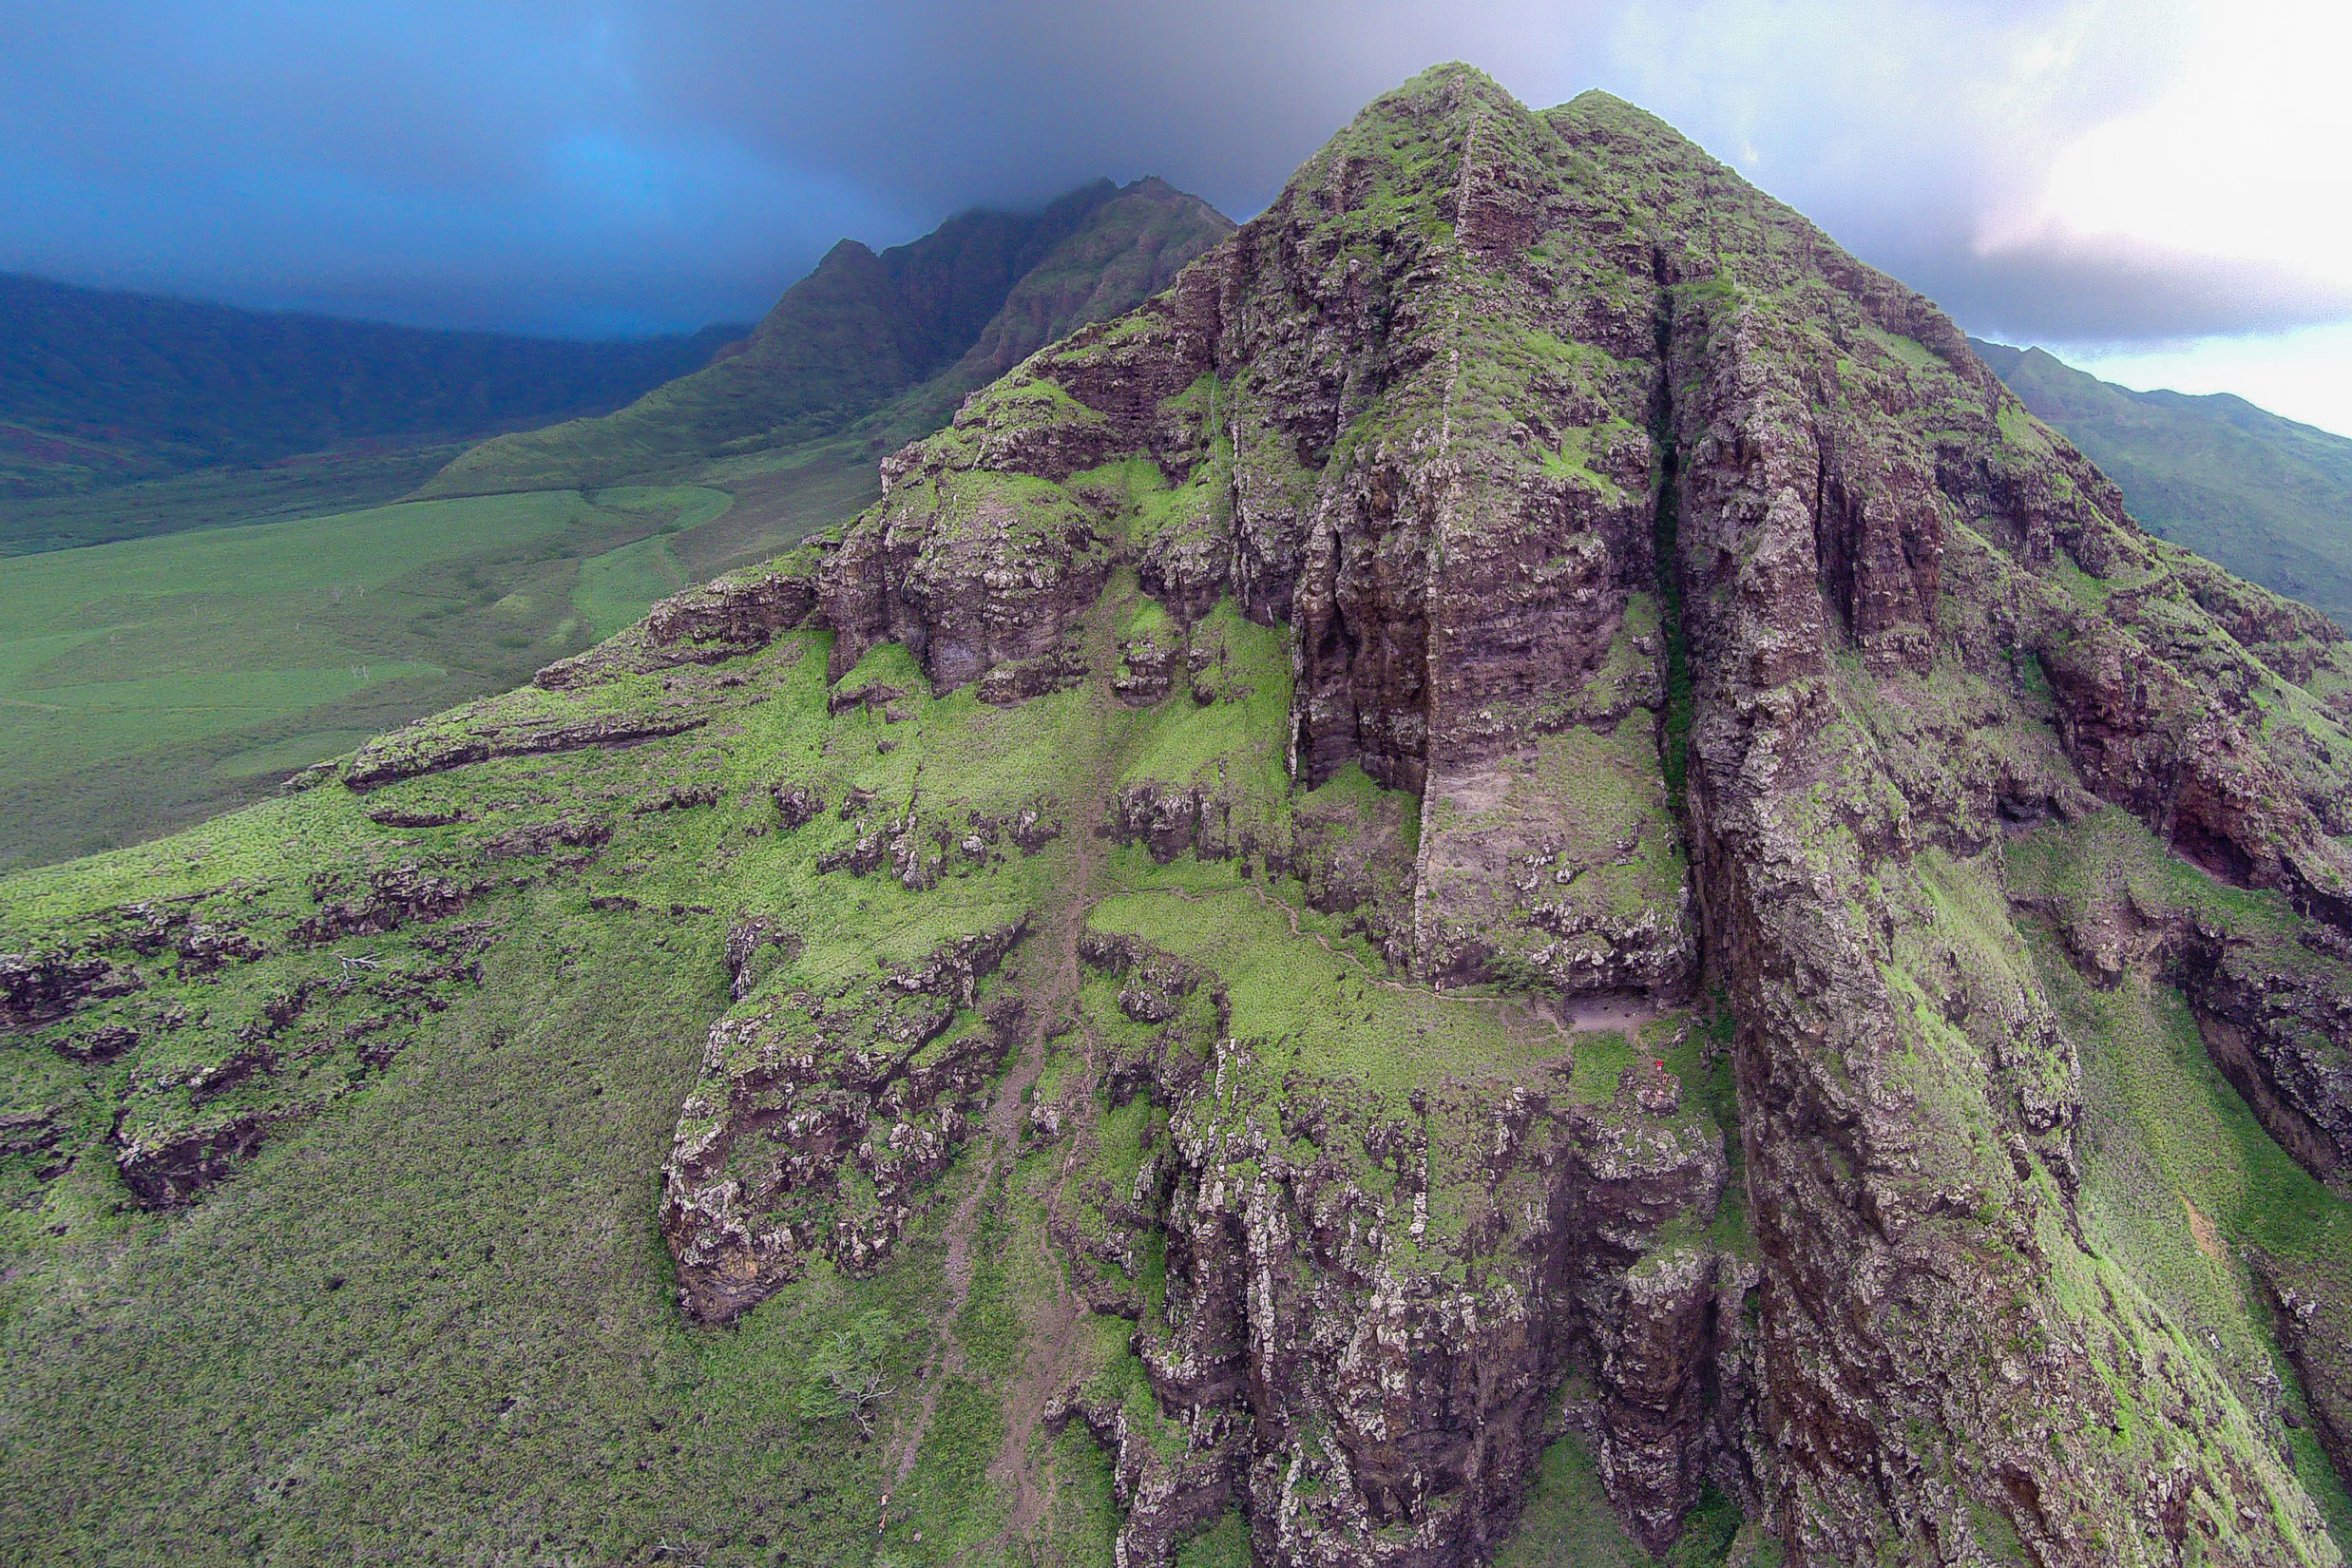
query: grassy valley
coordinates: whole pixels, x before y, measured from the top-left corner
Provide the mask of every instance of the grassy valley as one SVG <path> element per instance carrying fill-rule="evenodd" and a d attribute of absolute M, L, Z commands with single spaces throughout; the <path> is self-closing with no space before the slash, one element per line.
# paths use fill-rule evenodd
<path fill-rule="evenodd" d="M 662 386 L 621 412 L 466 446 L 392 439 L 67 493 L 0 499 L 0 699 L 12 720 L 0 738 L 0 866 L 54 859 L 147 837 L 263 794 L 287 774 L 438 708 L 524 681 L 535 668 L 624 628 L 657 600 L 847 521 L 879 496 L 878 457 L 946 422 L 964 394 L 1069 328 L 1134 305 L 1232 226 L 1195 198 L 1150 180 L 1120 189 L 1100 181 L 1032 215 L 971 213 L 880 257 L 848 240 L 782 300 L 743 350 Z M 219 407 L 209 451 L 265 451 L 300 432 L 353 427 L 339 404 L 304 412 L 300 354 L 260 408 Z M 103 296 L 66 299 L 88 316 L 84 359 L 135 363 Z M 197 313 L 193 324 L 144 301 L 148 326 L 219 337 L 244 321 L 237 313 Z M 462 335 L 414 335 L 441 355 L 482 350 Z M 186 397 L 203 398 L 220 374 L 199 366 L 181 374 Z M 145 407 L 177 408 L 159 392 L 119 399 L 131 426 Z M 354 328 L 346 337 L 416 348 L 394 328 L 370 337 Z M 303 323 L 267 317 L 285 353 Z M 554 366 L 538 406 L 570 395 Z M 88 414 L 105 394 L 76 380 Z M 674 352 L 652 344 L 633 363 Z"/>
<path fill-rule="evenodd" d="M 205 530 L 0 560 L 0 865 L 56 858 L 149 835 L 257 796 L 285 774 L 423 713 L 521 682 L 548 660 L 583 648 L 641 616 L 651 602 L 747 555 L 772 553 L 805 518 L 785 507 L 780 525 L 732 516 L 734 497 L 707 488 L 675 486 L 415 502 L 303 519 Z"/>

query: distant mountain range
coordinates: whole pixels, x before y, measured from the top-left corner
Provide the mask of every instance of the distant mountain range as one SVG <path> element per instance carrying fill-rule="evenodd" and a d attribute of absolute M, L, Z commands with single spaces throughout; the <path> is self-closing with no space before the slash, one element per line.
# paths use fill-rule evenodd
<path fill-rule="evenodd" d="M 2190 395 L 2170 391 L 2140 392 L 2097 378 L 2035 347 L 2025 350 L 1972 338 L 1972 347 L 2036 415 L 2066 436 L 2123 488 L 2129 508 L 2144 526 L 2277 592 L 2314 605 L 2352 629 L 2352 440 L 2280 417 L 2231 394 Z"/>
<path fill-rule="evenodd" d="M 1078 326 L 1121 314 L 1167 285 L 1186 263 L 1232 232 L 1233 224 L 1205 202 L 1156 178 L 1120 186 L 1100 179 L 1029 215 L 973 211 L 917 240 L 878 254 L 846 239 L 782 298 L 741 348 L 604 417 L 582 419 L 488 441 L 454 462 L 421 493 L 449 495 L 576 488 L 690 471 L 714 461 L 780 454 L 850 432 L 857 441 L 844 457 L 867 468 L 881 452 L 943 426 L 963 397 Z"/>
<path fill-rule="evenodd" d="M 613 407 L 707 362 L 716 349 L 743 335 L 743 326 L 713 326 L 698 334 L 631 341 L 570 341 L 483 333 L 430 330 L 89 289 L 15 274 L 0 277 L 0 497 L 60 495 L 227 464 L 251 465 L 360 444 L 459 439 Z"/>

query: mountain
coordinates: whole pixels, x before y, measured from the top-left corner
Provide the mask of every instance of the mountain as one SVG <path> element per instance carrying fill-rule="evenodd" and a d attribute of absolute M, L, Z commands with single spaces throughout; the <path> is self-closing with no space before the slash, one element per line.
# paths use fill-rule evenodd
<path fill-rule="evenodd" d="M 0 869 L 66 857 L 151 837 L 270 794 L 291 774 L 373 733 L 512 684 L 639 618 L 653 601 L 852 517 L 877 495 L 881 445 L 943 425 L 965 394 L 1070 326 L 1132 307 L 1231 225 L 1195 200 L 1149 180 L 1121 191 L 1101 181 L 1036 216 L 971 215 L 881 258 L 850 242 L 783 303 L 748 351 L 648 400 L 643 408 L 694 409 L 698 389 L 725 391 L 719 411 L 755 428 L 834 430 L 778 449 L 754 438 L 717 459 L 685 461 L 692 486 L 610 486 L 586 471 L 537 471 L 534 490 L 414 497 L 461 449 L 384 444 L 0 505 L 0 556 L 46 551 L 48 561 L 0 564 Z"/>
<path fill-rule="evenodd" d="M 1118 315 L 1166 285 L 1183 265 L 1233 230 L 1209 205 L 1156 178 L 1120 187 L 1100 179 L 1029 216 L 978 210 L 953 219 L 919 240 L 876 254 L 855 240 L 844 240 L 784 296 L 738 352 L 654 391 L 613 414 L 495 439 L 463 455 L 426 489 L 430 495 L 602 485 L 766 449 L 797 447 L 870 420 L 873 444 L 927 432 L 945 422 L 962 397 L 1080 324 Z"/>
<path fill-rule="evenodd" d="M 701 364 L 743 329 L 713 326 L 697 335 L 619 342 L 566 341 L 468 332 L 433 331 L 298 314 L 262 313 L 158 296 L 86 289 L 21 275 L 0 275 L 0 497 L 59 495 L 219 465 L 251 465 L 360 444 L 475 436 L 517 424 L 610 408 Z"/>
<path fill-rule="evenodd" d="M 2342 625 L 2352 626 L 2352 440 L 2279 417 L 2228 393 L 2198 396 L 2165 391 L 2139 392 L 2100 380 L 2036 348 L 2023 350 L 1972 339 L 1972 346 L 2035 413 L 2072 441 L 2120 487 L 2135 518 L 2153 531 L 2271 589 L 2323 609 Z"/>
<path fill-rule="evenodd" d="M 1384 1564 L 2336 1563 L 2352 1510 L 2352 648 L 2333 623 L 2135 527 L 2113 484 L 2008 392 L 1946 318 L 1650 116 L 1598 92 L 1540 113 L 1456 65 L 1379 99 L 1163 294 L 1029 357 L 884 465 L 882 500 L 842 530 L 684 595 L 528 685 L 373 740 L 277 801 L 150 846 L 0 879 L 0 1024 L 10 1031 L 0 1537 L 13 1559 Z"/>

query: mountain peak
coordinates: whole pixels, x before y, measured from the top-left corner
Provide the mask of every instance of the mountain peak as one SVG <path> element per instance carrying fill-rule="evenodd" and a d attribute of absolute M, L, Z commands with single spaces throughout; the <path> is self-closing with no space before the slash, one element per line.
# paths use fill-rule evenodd
<path fill-rule="evenodd" d="M 950 219 L 929 236 L 879 253 L 845 238 L 762 318 L 743 351 L 657 389 L 614 414 L 489 440 L 457 458 L 419 493 L 444 495 L 607 485 L 625 478 L 687 470 L 723 456 L 791 452 L 840 435 L 864 420 L 894 441 L 935 427 L 972 388 L 1080 322 L 1119 313 L 1165 285 L 1182 265 L 1233 228 L 1206 203 L 1154 177 L 1120 186 L 1100 177 L 1025 215 L 976 208 Z"/>
<path fill-rule="evenodd" d="M 1595 1337 L 1646 1343 L 1731 1278 L 1754 1281 L 1775 1409 L 1852 1411 L 1832 1461 L 1799 1419 L 1742 1455 L 1785 1537 L 1824 1561 L 1964 1540 L 2067 1562 L 2050 1520 L 2146 1488 L 2155 1454 L 2195 1451 L 2207 1485 L 2262 1496 L 2259 1557 L 2285 1562 L 2321 1530 L 2311 1501 L 2268 1448 L 2146 1428 L 2130 1453 L 2077 1444 L 2125 1363 L 2045 1359 L 1994 1388 L 1980 1371 L 2026 1311 L 2075 1343 L 2120 1344 L 2129 1315 L 2075 1292 L 2069 1271 L 2107 1267 L 2059 1219 L 2084 1177 L 2071 1138 L 2080 1055 L 2048 999 L 2078 982 L 2065 960 L 2028 975 L 2038 927 L 2012 903 L 2042 896 L 2005 823 L 2036 823 L 2036 855 L 2148 854 L 2260 895 L 2272 917 L 2352 934 L 2352 859 L 2323 824 L 2352 819 L 2345 650 L 2321 620 L 2146 538 L 2100 474 L 2026 414 L 1930 302 L 1866 266 L 1658 121 L 1605 97 L 1535 116 L 1476 73 L 1442 68 L 1376 102 L 1310 160 L 1272 206 L 1137 313 L 1035 356 L 889 466 L 886 500 L 842 538 L 808 588 L 841 690 L 893 648 L 937 691 L 1013 703 L 1086 682 L 1102 602 L 1131 569 L 1157 629 L 1120 636 L 1114 689 L 1138 692 L 1223 613 L 1283 631 L 1291 680 L 1281 755 L 1300 792 L 1361 777 L 1417 803 L 1410 865 L 1349 896 L 1350 920 L 1410 984 L 1528 988 L 1669 1019 L 1724 986 L 1761 1272 L 1692 1252 L 1677 1307 L 1613 1283 Z M 1444 1428 L 1486 1457 L 1410 1459 L 1385 1446 L 1388 1419 L 1429 1435 L 1435 1414 L 1360 1422 L 1357 1376 L 1299 1318 L 1275 1314 L 1255 1380 L 1293 1421 L 1334 1431 L 1357 1466 L 1302 1511 L 1266 1485 L 1245 1499 L 1287 1560 L 1337 1560 L 1394 1485 L 1425 1539 L 1459 1544 L 1513 1504 L 1528 1455 L 1498 1405 Z M 752 1122 L 726 1120 L 674 1176 L 666 1224 L 695 1309 L 722 1316 L 795 1268 L 783 1198 L 761 1219 L 717 1185 Z M 1233 753 L 1197 769 L 1122 774 L 1114 815 L 1157 859 L 1272 856 L 1289 809 L 1234 782 L 1258 764 Z M 1601 1462 L 1613 1498 L 1654 1551 L 1670 1542 L 1702 1484 L 1705 1419 L 1678 1428 L 1602 1373 Z M 1165 1320 L 1171 1364 L 1204 1364 L 1215 1277 L 1343 1277 L 1272 1241 L 1220 1252 Z M 1461 1332 L 1405 1400 L 1438 1397 L 1446 1354 L 1516 1386 L 1545 1384 L 1543 1354 Z M 2267 1120 L 2320 1177 L 2343 1167 L 2301 1129 L 2323 1119 L 2352 1138 L 2352 1097 L 2322 1094 Z M 1233 1407 L 1232 1476 L 1288 1477 L 1279 1424 Z M 1249 1115 L 1286 1127 L 1314 1097 L 1265 1058 Z M 1481 1255 L 1526 1260 L 1591 1244 L 1494 1219 Z M 1888 1476 L 2036 1476 L 2034 1509 L 1998 1481 L 1887 1500 Z M 1990 973 L 2016 977 L 2017 1000 L 1921 1009 L 1906 998 L 1971 995 Z M 1124 1528 L 1135 1553 L 1177 1528 L 1174 1515 L 1138 1504 Z M 1658 1190 L 1668 1207 L 1722 1181 L 1699 1157 Z M 1526 1261 L 1488 1276 L 1520 1303 L 1548 1289 Z M 740 1101 L 749 1055 L 705 1088 L 701 1103 Z M 1162 1386 L 1162 1401 L 1227 1410 L 1222 1393 Z M 1694 1339 L 1668 1381 L 1713 1378 Z M 1198 1204 L 1225 1178 L 1203 1144 Z M 1879 1292 L 1878 1269 L 1909 1280 L 1900 1307 Z M 2302 698 L 2222 699 L 2285 681 Z"/>
<path fill-rule="evenodd" d="M 175 1476 L 316 1454 L 323 1411 L 388 1434 L 508 1422 L 519 1441 L 400 1447 L 406 1495 L 452 1556 L 514 1538 L 487 1498 L 530 1494 L 535 1542 L 614 1558 L 772 1539 L 786 1496 L 794 1558 L 1174 1563 L 1208 1550 L 1270 1565 L 1458 1568 L 1518 1550 L 1706 1561 L 2339 1564 L 2318 1497 L 2352 1415 L 2352 646 L 2320 618 L 2140 531 L 2103 475 L 2004 391 L 1941 313 L 1646 115 L 1604 98 L 1534 114 L 1475 71 L 1444 66 L 1383 98 L 1162 291 L 1035 349 L 1015 328 L 1092 313 L 1090 248 L 1159 266 L 1125 194 L 1056 239 L 997 309 L 1009 368 L 883 463 L 877 502 L 792 555 L 685 594 L 516 693 L 373 740 L 262 814 L 0 889 L 5 1020 L 40 1055 L 14 1128 L 26 1189 L 72 1182 L 0 1326 L 41 1357 L 23 1428 L 96 1469 L 161 1432 Z M 85 1501 L 81 1540 L 143 1539 L 199 1506 L 222 1539 L 352 1504 L 330 1483 L 156 1493 L 143 1459 L 113 1533 Z M 171 1270 L 270 1271 L 285 1281 L 199 1344 L 138 1291 Z M 241 1358 L 294 1357 L 307 1403 L 257 1412 Z M 956 269 L 894 250 L 877 260 L 950 312 Z M 316 1200 L 345 1186 L 403 1209 L 366 1237 Z M 200 1205 L 178 1250 L 116 1216 Z M 503 1483 L 570 1432 L 596 1460 Z M 512 1132 L 412 1124 L 447 1102 Z M 285 1324 L 330 1319 L 333 1345 L 289 1344 Z M 672 1268 L 642 1258 L 649 1201 Z"/>
<path fill-rule="evenodd" d="M 827 267 L 850 265 L 875 258 L 875 253 L 864 242 L 853 238 L 845 237 L 834 243 L 819 260 L 817 271 Z"/>
<path fill-rule="evenodd" d="M 1444 112 L 1461 112 L 1480 105 L 1519 108 L 1518 101 L 1491 76 L 1476 67 L 1458 60 L 1435 64 L 1370 102 L 1356 118 L 1375 118 L 1403 105 L 1435 104 Z"/>

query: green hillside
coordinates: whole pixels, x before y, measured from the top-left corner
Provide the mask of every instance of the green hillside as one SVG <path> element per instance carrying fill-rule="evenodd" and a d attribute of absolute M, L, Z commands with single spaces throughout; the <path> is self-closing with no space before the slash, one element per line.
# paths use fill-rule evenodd
<path fill-rule="evenodd" d="M 57 550 L 197 529 L 323 515 L 389 503 L 408 496 L 466 448 L 463 443 L 386 441 L 239 467 L 219 466 L 184 473 L 51 495 L 0 498 L 0 557 Z"/>
<path fill-rule="evenodd" d="M 634 341 L 588 342 L 418 329 L 291 313 L 263 313 L 191 301 L 81 288 L 17 274 L 0 277 L 0 498 L 64 494 L 222 465 L 250 466 L 371 443 L 409 445 L 470 437 L 550 418 L 611 408 L 705 362 L 742 329 L 715 326 L 696 335 Z"/>
<path fill-rule="evenodd" d="M 2032 411 L 2072 441 L 2122 488 L 2134 516 L 2152 530 L 2280 593 L 2318 606 L 2352 628 L 2352 440 L 2283 418 L 2231 395 L 2131 391 L 2066 365 L 2046 352 L 1972 340 L 1972 345 Z"/>
<path fill-rule="evenodd" d="M 801 461 L 831 437 L 868 461 L 944 423 L 961 398 L 1041 347 L 1084 323 L 1118 314 L 1164 287 L 1184 265 L 1233 228 L 1205 203 L 1154 178 L 1119 187 L 1100 180 L 1028 216 L 979 211 L 951 220 L 928 237 L 877 255 L 854 240 L 844 240 L 783 297 L 740 348 L 699 372 L 664 385 L 614 414 L 497 438 L 459 457 L 425 489 L 427 494 L 460 494 L 601 485 L 634 477 L 690 474 L 716 461 L 761 466 L 763 455 L 786 450 Z"/>
<path fill-rule="evenodd" d="M 520 682 L 548 659 L 583 647 L 642 615 L 651 602 L 734 561 L 722 523 L 732 499 L 719 491 L 693 488 L 566 492 L 395 505 L 361 512 L 177 534 L 0 560 L 0 866 L 53 859 L 150 835 L 263 794 L 287 774 L 426 712 Z"/>

